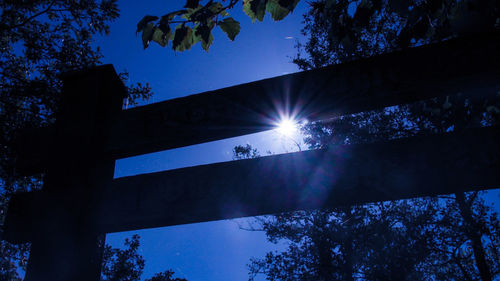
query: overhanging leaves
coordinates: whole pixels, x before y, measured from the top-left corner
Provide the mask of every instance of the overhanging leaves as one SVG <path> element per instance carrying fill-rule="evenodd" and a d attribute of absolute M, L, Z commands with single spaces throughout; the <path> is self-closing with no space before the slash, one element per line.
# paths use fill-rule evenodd
<path fill-rule="evenodd" d="M 175 51 L 182 51 L 190 49 L 194 42 L 193 37 L 193 30 L 189 27 L 184 24 L 182 24 L 176 28 L 173 41 L 173 45 L 172 46 Z"/>
<path fill-rule="evenodd" d="M 244 0 L 243 3 L 243 11 L 251 18 L 252 22 L 255 22 L 255 18 L 256 19 L 262 22 L 265 15 L 267 0 Z"/>
<path fill-rule="evenodd" d="M 196 27 L 195 31 L 195 35 L 205 42 L 208 42 L 211 32 L 211 28 L 206 25 L 200 25 Z"/>
<path fill-rule="evenodd" d="M 137 25 L 137 29 L 136 32 L 137 33 L 144 29 L 147 25 L 149 23 L 158 19 L 158 17 L 156 16 L 147 15 L 141 19 Z"/>
<path fill-rule="evenodd" d="M 197 7 L 198 7 L 199 3 L 199 0 L 187 0 L 186 5 L 183 7 L 187 8 L 191 8 L 193 9 Z"/>
<path fill-rule="evenodd" d="M 297 5 L 300 0 L 278 0 L 278 4 L 282 7 L 287 9 L 291 12 L 293 12 L 293 11 Z"/>
<path fill-rule="evenodd" d="M 162 32 L 163 31 L 158 28 L 157 27 L 154 31 L 152 38 L 152 42 L 153 41 L 157 42 L 160 46 L 164 47 L 167 46 L 170 39 L 171 34 L 170 32 L 166 34 Z"/>
<path fill-rule="evenodd" d="M 220 13 L 223 9 L 223 5 L 221 3 L 217 2 L 213 3 L 207 3 L 206 8 L 207 6 L 207 9 L 211 11 L 211 12 L 215 14 Z"/>
<path fill-rule="evenodd" d="M 266 9 L 270 14 L 272 19 L 277 21 L 281 20 L 287 16 L 290 12 L 291 11 L 286 8 L 282 7 L 278 2 L 280 2 L 277 0 L 269 0 L 266 5 Z"/>
<path fill-rule="evenodd" d="M 164 34 L 168 34 L 172 31 L 171 30 L 169 23 L 170 20 L 168 15 L 166 16 L 162 16 L 159 23 L 159 28 Z"/>
<path fill-rule="evenodd" d="M 188 49 L 197 42 L 201 40 L 203 49 L 208 50 L 213 41 L 212 30 L 216 23 L 232 42 L 241 30 L 240 23 L 233 18 L 229 16 L 228 10 L 233 8 L 239 1 L 243 1 L 243 11 L 251 18 L 252 22 L 259 21 L 263 21 L 266 11 L 269 12 L 273 20 L 281 20 L 293 11 L 300 0 L 208 0 L 204 6 L 200 0 L 186 0 L 185 9 L 172 12 L 162 16 L 159 21 L 157 16 L 145 16 L 138 24 L 137 31 L 143 31 L 143 42 L 144 48 L 148 47 L 150 41 L 156 42 L 162 46 L 168 45 L 168 40 L 173 40 L 173 49 L 177 51 L 182 51 Z M 171 24 L 176 25 L 175 31 L 171 30 L 175 28 Z M 174 21 L 177 16 L 180 19 Z M 152 27 L 147 25 L 151 23 Z"/>
<path fill-rule="evenodd" d="M 202 48 L 206 51 L 208 52 L 209 48 L 213 42 L 214 38 L 212 34 L 213 33 L 210 33 L 208 42 L 202 41 Z"/>
<path fill-rule="evenodd" d="M 233 17 L 228 17 L 218 24 L 222 31 L 225 32 L 230 40 L 233 41 L 238 34 L 239 34 L 241 27 L 240 28 L 240 23 L 232 18 Z"/>
<path fill-rule="evenodd" d="M 193 45 L 200 41 L 203 49 L 208 52 L 211 45 L 212 45 L 214 38 L 212 33 L 211 32 L 208 34 L 208 38 L 205 39 L 208 41 L 206 41 L 200 37 L 202 36 L 196 36 L 196 32 L 195 30 L 195 35 L 193 41 Z"/>
<path fill-rule="evenodd" d="M 145 50 L 149 45 L 149 43 L 152 39 L 154 31 L 154 26 L 152 23 L 148 23 L 146 27 L 143 28 L 142 35 L 143 46 Z"/>

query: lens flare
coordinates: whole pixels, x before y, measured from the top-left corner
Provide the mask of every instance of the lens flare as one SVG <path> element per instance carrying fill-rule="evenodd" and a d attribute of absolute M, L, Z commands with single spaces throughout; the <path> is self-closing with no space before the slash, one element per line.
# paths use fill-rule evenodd
<path fill-rule="evenodd" d="M 294 135 L 297 131 L 297 129 L 298 123 L 291 119 L 285 118 L 278 123 L 277 128 L 277 132 L 284 136 L 290 137 Z"/>

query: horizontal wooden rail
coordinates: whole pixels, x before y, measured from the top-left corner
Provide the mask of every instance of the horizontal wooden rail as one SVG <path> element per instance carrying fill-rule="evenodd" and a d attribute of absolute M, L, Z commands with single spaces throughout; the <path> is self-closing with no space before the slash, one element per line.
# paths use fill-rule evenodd
<path fill-rule="evenodd" d="M 186 146 L 273 129 L 281 114 L 290 114 L 299 119 L 317 120 L 328 117 L 376 109 L 394 105 L 408 103 L 433 97 L 460 93 L 473 95 L 497 93 L 500 89 L 500 32 L 496 32 L 451 40 L 343 64 L 263 80 L 139 107 L 123 111 L 114 117 L 112 129 L 104 140 L 107 156 L 115 159 Z M 52 142 L 50 128 L 29 133 L 16 141 L 20 151 L 20 170 L 29 173 L 40 172 L 45 165 L 40 159 L 48 159 L 46 149 Z M 115 71 L 108 71 L 112 77 Z"/>
<path fill-rule="evenodd" d="M 328 208 L 337 206 L 451 193 L 459 191 L 500 188 L 500 128 L 483 128 L 471 130 L 466 133 L 452 133 L 444 135 L 421 136 L 381 143 L 333 146 L 327 149 L 294 153 L 192 167 L 117 179 L 113 183 L 111 187 L 95 198 L 88 210 L 91 214 L 84 217 L 95 224 L 95 231 L 103 233 L 182 224 L 283 212 L 303 209 Z M 79 194 L 55 195 L 40 193 L 15 195 L 7 216 L 4 238 L 14 242 L 28 241 L 37 228 L 46 228 L 51 225 L 44 222 L 56 216 L 43 210 L 55 209 L 45 207 L 40 203 L 55 205 L 65 204 L 69 209 L 78 203 Z"/>
<path fill-rule="evenodd" d="M 281 114 L 293 115 L 298 119 L 305 119 L 312 121 L 334 116 L 377 109 L 394 105 L 407 103 L 443 95 L 452 95 L 460 92 L 466 94 L 477 94 L 483 92 L 497 92 L 500 88 L 500 31 L 478 36 L 454 39 L 439 43 L 373 57 L 348 63 L 263 80 L 126 110 L 116 117 L 115 125 L 107 146 L 112 157 L 119 158 L 186 146 L 273 129 Z"/>

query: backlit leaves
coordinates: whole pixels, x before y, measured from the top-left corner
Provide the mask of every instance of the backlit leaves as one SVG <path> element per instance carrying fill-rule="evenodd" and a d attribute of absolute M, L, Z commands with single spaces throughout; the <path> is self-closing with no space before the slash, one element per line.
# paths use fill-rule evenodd
<path fill-rule="evenodd" d="M 143 30 L 142 36 L 143 46 L 145 50 L 148 46 L 150 41 L 152 40 L 153 34 L 155 30 L 154 26 L 151 22 L 150 24 L 147 24 L 145 28 Z"/>
<path fill-rule="evenodd" d="M 255 18 L 256 19 L 262 22 L 264 17 L 266 8 L 267 0 L 243 0 L 243 11 L 251 18 L 252 22 L 255 22 Z"/>
<path fill-rule="evenodd" d="M 279 5 L 289 10 L 291 11 L 289 12 L 293 12 L 293 11 L 297 5 L 299 1 L 300 0 L 278 0 Z"/>
<path fill-rule="evenodd" d="M 176 28 L 173 41 L 172 46 L 175 51 L 182 51 L 190 49 L 193 44 L 193 31 L 190 27 L 183 24 Z"/>
<path fill-rule="evenodd" d="M 293 12 L 299 1 L 300 0 L 269 0 L 266 6 L 266 10 L 270 13 L 272 19 L 278 21 L 284 19 L 289 13 Z"/>
<path fill-rule="evenodd" d="M 211 28 L 207 25 L 200 25 L 196 27 L 195 35 L 205 42 L 208 42 L 211 34 Z"/>
<path fill-rule="evenodd" d="M 270 14 L 272 19 L 277 21 L 281 20 L 294 10 L 299 1 L 300 0 L 243 0 L 243 11 L 251 18 L 253 23 L 256 20 L 263 21 L 266 11 Z"/>
<path fill-rule="evenodd" d="M 136 33 L 137 33 L 143 30 L 147 27 L 148 23 L 154 21 L 158 19 L 158 17 L 154 16 L 147 15 L 137 24 L 137 28 Z"/>
<path fill-rule="evenodd" d="M 203 49 L 208 52 L 209 48 L 212 43 L 214 39 L 213 35 L 212 35 L 211 31 L 214 25 L 212 22 L 211 26 L 205 25 L 207 24 L 200 25 L 195 28 L 195 33 L 194 31 L 195 36 L 193 44 L 195 44 L 199 41 L 201 41 Z"/>
<path fill-rule="evenodd" d="M 152 41 L 156 42 L 157 43 L 161 46 L 164 47 L 168 45 L 168 41 L 172 39 L 170 37 L 171 35 L 170 30 L 166 35 L 160 28 L 156 28 L 153 34 Z"/>
<path fill-rule="evenodd" d="M 273 20 L 280 20 L 284 18 L 294 10 L 299 0 L 218 0 L 220 1 L 209 0 L 204 4 L 199 0 L 187 0 L 183 10 L 171 12 L 160 17 L 147 15 L 137 25 L 137 32 L 142 32 L 142 39 L 144 48 L 148 47 L 151 41 L 155 42 L 164 47 L 168 45 L 170 40 L 172 40 L 172 48 L 176 51 L 182 51 L 190 49 L 196 42 L 201 42 L 202 48 L 207 52 L 214 39 L 212 32 L 215 26 L 219 26 L 221 30 L 226 34 L 231 41 L 235 40 L 241 29 L 240 23 L 233 18 L 229 16 L 228 10 L 232 9 L 239 1 L 243 2 L 243 10 L 251 19 L 253 23 L 256 19 L 262 22 L 267 11 Z"/>
<path fill-rule="evenodd" d="M 225 32 L 230 40 L 233 41 L 238 33 L 240 32 L 240 23 L 236 21 L 231 17 L 227 18 L 226 18 L 221 22 L 219 23 L 219 27 Z"/>
<path fill-rule="evenodd" d="M 266 6 L 266 10 L 270 13 L 272 19 L 277 21 L 282 19 L 285 18 L 289 13 L 291 11 L 279 5 L 278 0 L 269 0 Z"/>

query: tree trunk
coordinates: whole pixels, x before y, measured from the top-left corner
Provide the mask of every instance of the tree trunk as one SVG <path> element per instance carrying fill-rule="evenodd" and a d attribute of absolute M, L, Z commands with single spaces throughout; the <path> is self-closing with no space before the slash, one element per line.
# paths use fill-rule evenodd
<path fill-rule="evenodd" d="M 348 219 L 344 222 L 346 230 L 347 236 L 344 242 L 345 251 L 344 255 L 345 259 L 345 280 L 350 281 L 354 281 L 353 274 L 354 270 L 353 261 L 354 252 L 353 254 L 353 239 L 352 218 L 354 214 L 353 209 L 354 207 L 347 207 L 347 211 L 346 212 L 348 215 Z"/>
<path fill-rule="evenodd" d="M 491 281 L 492 279 L 490 270 L 486 261 L 486 255 L 481 241 L 481 237 L 480 230 L 477 228 L 472 215 L 471 209 L 466 203 L 465 199 L 465 195 L 462 191 L 457 193 L 455 193 L 456 199 L 462 216 L 465 222 L 466 229 L 466 233 L 467 237 L 471 240 L 476 265 L 478 269 L 480 274 L 481 280 L 486 281 Z"/>

